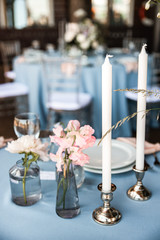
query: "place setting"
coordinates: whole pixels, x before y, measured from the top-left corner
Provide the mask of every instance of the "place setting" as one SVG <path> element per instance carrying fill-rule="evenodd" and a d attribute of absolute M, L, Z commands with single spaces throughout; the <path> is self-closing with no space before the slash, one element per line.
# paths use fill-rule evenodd
<path fill-rule="evenodd" d="M 126 172 L 131 171 L 136 159 L 136 151 L 134 147 L 129 144 L 121 142 L 117 140 L 112 140 L 112 144 L 111 142 L 112 148 L 112 153 L 111 166 L 111 170 L 112 174 L 117 174 Z M 89 163 L 84 165 L 84 170 L 90 172 L 100 174 L 102 174 L 102 144 L 101 144 L 98 146 L 100 139 L 97 139 L 95 145 L 85 151 L 84 152 L 90 157 L 90 161 Z"/>

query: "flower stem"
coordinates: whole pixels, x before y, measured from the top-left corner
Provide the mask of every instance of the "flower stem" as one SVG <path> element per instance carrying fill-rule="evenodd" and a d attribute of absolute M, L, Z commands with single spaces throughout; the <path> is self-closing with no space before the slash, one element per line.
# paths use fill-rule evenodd
<path fill-rule="evenodd" d="M 63 174 L 64 178 L 66 178 L 66 163 L 64 163 Z"/>
<path fill-rule="evenodd" d="M 71 161 L 71 159 L 68 160 L 67 170 L 67 174 L 69 174 L 69 169 Z"/>
<path fill-rule="evenodd" d="M 63 209 L 65 209 L 65 199 L 67 188 L 67 184 L 66 179 L 63 179 Z"/>
<path fill-rule="evenodd" d="M 63 209 L 65 209 L 65 199 L 68 186 L 68 179 L 69 169 L 71 162 L 70 158 L 67 163 L 66 161 L 64 164 L 63 175 L 63 176 L 60 181 L 57 188 L 57 195 L 58 197 L 59 190 L 62 184 L 63 188 L 63 193 L 62 197 L 58 203 L 57 202 L 57 206 L 60 206 L 63 202 Z M 67 170 L 66 167 L 66 163 L 67 165 Z"/>
<path fill-rule="evenodd" d="M 31 164 L 31 163 L 35 161 L 36 162 L 39 156 L 38 154 L 31 152 L 27 153 L 25 153 L 25 156 L 23 160 L 23 166 L 25 167 L 24 170 L 24 174 L 22 182 L 23 184 L 23 192 L 24 200 L 25 204 L 27 204 L 26 191 L 26 178 L 27 172 Z M 29 157 L 31 155 L 32 157 L 29 161 Z"/>
<path fill-rule="evenodd" d="M 22 182 L 23 180 L 23 193 L 25 204 L 27 204 L 26 194 L 25 187 L 25 183 L 26 181 L 25 180 L 27 172 L 27 167 L 25 164 L 25 169 L 23 178 Z"/>
<path fill-rule="evenodd" d="M 67 188 L 65 187 L 66 183 L 65 184 L 65 179 L 66 178 L 62 177 L 58 185 L 57 190 L 57 197 L 58 195 L 60 186 L 61 186 L 62 183 L 63 185 L 63 195 L 59 202 L 58 201 L 57 206 L 60 206 L 62 203 L 63 201 L 63 210 L 65 207 L 65 196 Z"/>

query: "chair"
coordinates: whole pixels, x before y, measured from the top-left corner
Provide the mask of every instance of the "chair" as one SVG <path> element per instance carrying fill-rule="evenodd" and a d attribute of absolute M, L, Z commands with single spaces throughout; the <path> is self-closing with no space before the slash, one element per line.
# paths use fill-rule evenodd
<path fill-rule="evenodd" d="M 21 52 L 20 43 L 19 41 L 8 41 L 4 42 L 0 42 L 0 50 L 2 58 L 3 70 L 4 72 L 5 82 L 12 81 L 14 80 L 16 76 L 14 71 L 12 69 L 12 62 L 14 57 L 20 55 Z"/>
<path fill-rule="evenodd" d="M 152 83 L 155 84 L 160 84 L 160 53 L 154 52 L 152 55 Z"/>
<path fill-rule="evenodd" d="M 8 83 L 0 84 L 0 117 L 12 116 L 17 114 L 21 112 L 27 112 L 28 110 L 28 87 L 23 84 L 15 82 L 10 82 L 12 83 Z"/>
<path fill-rule="evenodd" d="M 80 69 L 81 67 L 79 62 L 75 59 L 67 57 L 47 57 L 43 59 L 44 78 L 45 77 L 47 81 L 48 91 L 47 110 L 48 108 L 48 128 L 50 128 L 52 123 L 59 122 L 65 122 L 69 116 L 68 120 L 76 118 L 82 123 L 86 123 L 91 124 L 91 108 L 92 98 L 88 93 L 80 92 L 80 73 L 81 73 Z M 52 119 L 53 112 L 55 117 Z"/>
<path fill-rule="evenodd" d="M 139 52 L 141 51 L 143 44 L 147 43 L 147 40 L 144 38 L 131 38 L 127 37 L 123 39 L 123 48 L 127 48 L 128 49 L 132 52 L 137 52 L 135 51 Z"/>
<path fill-rule="evenodd" d="M 146 109 L 156 109 L 160 108 L 160 89 L 157 85 L 150 87 L 146 90 L 149 90 L 153 92 L 153 94 L 148 94 L 146 97 Z M 159 110 L 153 110 L 155 111 L 150 111 L 150 113 L 148 113 L 146 118 L 147 132 L 148 133 L 150 128 L 160 128 L 160 119 L 157 119 L 157 115 L 159 112 Z M 126 99 L 127 98 L 130 102 L 130 106 L 129 104 L 130 112 L 132 113 L 137 112 L 137 101 L 138 93 L 132 92 L 125 92 Z M 135 119 L 136 118 L 130 120 L 130 121 L 132 120 L 133 128 L 135 131 L 135 127 L 136 123 Z"/>

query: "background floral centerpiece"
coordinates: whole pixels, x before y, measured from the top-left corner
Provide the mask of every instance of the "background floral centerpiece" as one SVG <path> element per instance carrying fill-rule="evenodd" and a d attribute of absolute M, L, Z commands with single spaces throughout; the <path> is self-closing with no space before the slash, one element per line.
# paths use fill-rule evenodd
<path fill-rule="evenodd" d="M 66 31 L 64 35 L 65 45 L 67 50 L 76 49 L 83 51 L 87 51 L 99 49 L 97 48 L 102 45 L 103 41 L 102 38 L 102 34 L 100 29 L 100 25 L 98 23 L 87 17 L 86 16 L 85 11 L 81 9 L 80 9 L 76 11 L 74 15 L 78 18 L 78 22 L 74 23 L 72 22 L 67 24 L 66 27 Z"/>

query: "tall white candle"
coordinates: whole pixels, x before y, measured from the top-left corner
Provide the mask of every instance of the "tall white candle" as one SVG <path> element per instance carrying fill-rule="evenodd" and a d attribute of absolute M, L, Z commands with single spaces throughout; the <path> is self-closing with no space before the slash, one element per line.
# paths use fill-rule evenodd
<path fill-rule="evenodd" d="M 146 98 L 142 92 L 138 93 L 137 108 L 137 112 L 139 112 L 137 115 L 137 121 L 136 140 L 136 169 L 139 170 L 143 170 L 144 168 L 144 152 L 145 132 L 145 125 L 146 117 L 144 116 L 146 108 Z M 142 89 L 146 90 L 147 82 L 147 68 L 148 56 L 145 49 L 146 45 L 145 43 L 142 48 L 140 55 L 139 53 L 138 72 L 138 89 Z"/>
<path fill-rule="evenodd" d="M 102 135 L 104 135 L 111 127 L 112 99 L 112 66 L 109 61 L 109 56 L 107 55 L 103 65 L 102 66 Z M 105 192 L 110 192 L 111 188 L 111 132 L 103 139 L 102 144 L 102 191 Z"/>

